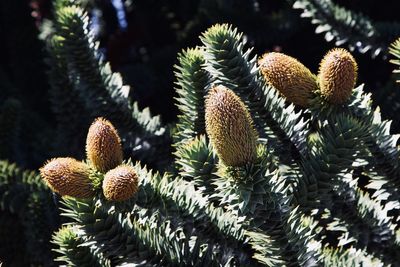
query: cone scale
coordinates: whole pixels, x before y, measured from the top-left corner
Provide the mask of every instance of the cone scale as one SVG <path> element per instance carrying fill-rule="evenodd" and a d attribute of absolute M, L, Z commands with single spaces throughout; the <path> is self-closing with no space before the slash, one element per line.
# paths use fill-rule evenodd
<path fill-rule="evenodd" d="M 256 157 L 256 147 L 258 135 L 254 128 L 252 119 L 246 107 L 239 97 L 231 90 L 220 85 L 211 89 L 205 101 L 206 111 L 206 130 L 214 148 L 221 161 L 226 165 L 231 166 L 238 167 L 254 161 Z"/>
<path fill-rule="evenodd" d="M 97 118 L 90 127 L 88 133 L 86 143 L 86 148 L 87 158 L 96 169 L 104 173 L 122 163 L 123 159 L 123 154 L 121 142 L 120 138 L 117 131 L 111 123 L 107 120 L 103 118 Z"/>
<path fill-rule="evenodd" d="M 134 169 L 130 166 L 125 165 L 121 165 L 114 169 L 107 172 L 104 179 L 103 184 L 103 193 L 106 199 L 112 201 L 122 201 L 127 200 L 133 196 L 138 190 L 138 177 Z"/>
<path fill-rule="evenodd" d="M 46 163 L 40 170 L 41 175 L 48 185 L 54 192 L 58 193 L 62 196 L 69 196 L 79 198 L 88 198 L 94 195 L 93 187 L 89 178 L 90 170 L 88 166 L 84 163 L 72 158 L 55 158 Z"/>
<path fill-rule="evenodd" d="M 309 69 L 296 59 L 282 53 L 271 52 L 263 55 L 258 62 L 261 72 L 268 83 L 269 83 L 274 87 L 290 102 L 303 107 L 308 107 L 310 98 L 312 97 L 312 92 L 317 89 L 316 77 L 311 72 Z"/>
<path fill-rule="evenodd" d="M 320 64 L 320 66 L 318 78 L 321 94 L 330 104 L 342 104 L 348 100 L 356 83 L 357 77 L 357 71 L 358 69 L 357 64 L 354 58 L 347 50 L 339 48 L 331 50 L 325 55 Z"/>

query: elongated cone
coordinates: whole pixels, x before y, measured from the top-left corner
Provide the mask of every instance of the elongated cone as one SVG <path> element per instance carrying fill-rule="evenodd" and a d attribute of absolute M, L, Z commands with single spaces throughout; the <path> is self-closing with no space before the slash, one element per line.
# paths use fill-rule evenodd
<path fill-rule="evenodd" d="M 89 178 L 89 167 L 84 163 L 72 158 L 56 158 L 49 161 L 40 169 L 40 173 L 42 177 L 53 191 L 63 196 L 70 196 L 78 198 L 88 198 L 94 195 L 93 187 Z"/>
<path fill-rule="evenodd" d="M 252 119 L 246 107 L 239 97 L 234 92 L 227 88 L 220 85 L 211 89 L 205 101 L 205 110 L 206 130 L 209 137 L 216 152 L 220 159 L 225 165 L 238 167 L 254 161 L 256 157 L 256 150 L 258 135 L 254 128 Z"/>
<path fill-rule="evenodd" d="M 351 95 L 357 79 L 357 71 L 358 69 L 357 64 L 354 58 L 347 50 L 340 48 L 336 48 L 331 50 L 325 55 L 320 64 L 318 79 L 322 96 L 329 102 L 333 104 L 341 104 L 347 101 Z"/>
<path fill-rule="evenodd" d="M 112 124 L 107 120 L 103 118 L 97 118 L 90 127 L 88 133 L 86 143 L 86 149 L 87 157 L 95 168 L 104 173 L 111 169 L 112 169 L 121 164 L 123 160 L 123 154 L 120 137 L 119 137 L 118 133 Z"/>
<path fill-rule="evenodd" d="M 273 52 L 262 55 L 258 62 L 261 71 L 267 82 L 277 89 L 288 101 L 302 107 L 309 107 L 309 100 L 312 96 L 312 92 L 318 89 L 315 75 L 311 73 L 311 71 L 296 59 L 282 53 Z"/>
<path fill-rule="evenodd" d="M 103 193 L 106 198 L 111 201 L 123 201 L 128 199 L 132 197 L 138 190 L 138 177 L 134 169 L 130 166 L 125 165 L 121 165 L 107 172 L 103 181 Z"/>

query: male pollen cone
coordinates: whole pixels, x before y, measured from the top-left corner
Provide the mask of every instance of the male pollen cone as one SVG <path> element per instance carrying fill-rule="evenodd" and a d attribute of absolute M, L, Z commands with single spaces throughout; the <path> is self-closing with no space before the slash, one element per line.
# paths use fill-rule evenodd
<path fill-rule="evenodd" d="M 258 62 L 261 72 L 268 83 L 269 83 L 274 87 L 290 102 L 303 107 L 308 107 L 312 92 L 318 89 L 315 75 L 311 73 L 311 71 L 296 59 L 282 53 L 273 52 L 269 53 L 266 53 L 260 58 Z"/>
<path fill-rule="evenodd" d="M 205 109 L 206 131 L 219 158 L 225 165 L 237 167 L 244 165 L 255 160 L 256 156 L 258 134 L 254 128 L 252 119 L 246 107 L 239 97 L 231 90 L 221 85 L 211 88 L 205 101 Z"/>
<path fill-rule="evenodd" d="M 117 131 L 111 123 L 107 120 L 103 118 L 97 118 L 92 124 L 89 129 L 86 142 L 86 149 L 87 157 L 95 168 L 104 173 L 111 169 L 112 169 L 121 164 L 123 160 L 123 154 L 121 142 L 120 138 Z"/>
<path fill-rule="evenodd" d="M 138 177 L 133 167 L 126 165 L 121 165 L 107 172 L 103 181 L 103 193 L 106 199 L 112 201 L 123 201 L 128 199 L 132 197 L 138 190 Z"/>
<path fill-rule="evenodd" d="M 72 158 L 56 158 L 49 161 L 40 169 L 40 173 L 42 177 L 53 191 L 63 196 L 69 196 L 79 198 L 88 198 L 94 195 L 93 187 L 89 178 L 90 170 L 88 166 L 84 163 Z"/>
<path fill-rule="evenodd" d="M 318 79 L 322 96 L 330 103 L 335 104 L 342 104 L 348 100 L 356 83 L 357 77 L 357 71 L 358 69 L 357 64 L 353 56 L 345 49 L 340 48 L 336 48 L 331 50 L 325 55 L 320 64 Z"/>

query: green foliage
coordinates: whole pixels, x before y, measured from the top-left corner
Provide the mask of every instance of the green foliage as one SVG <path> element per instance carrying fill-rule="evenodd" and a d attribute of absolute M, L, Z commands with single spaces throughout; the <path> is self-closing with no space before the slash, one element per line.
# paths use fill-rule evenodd
<path fill-rule="evenodd" d="M 374 103 L 381 108 L 381 113 L 383 118 L 389 118 L 395 114 L 399 113 L 400 105 L 400 91 L 398 86 L 398 82 L 400 81 L 399 75 L 400 69 L 399 70 L 400 62 L 400 43 L 398 39 L 389 46 L 389 52 L 393 58 L 389 61 L 394 64 L 396 68 L 393 70 L 393 74 L 385 83 L 374 95 Z M 392 132 L 398 132 L 398 129 L 400 129 L 400 122 L 397 120 L 393 120 L 391 123 Z"/>
<path fill-rule="evenodd" d="M 179 96 L 177 99 L 177 105 L 181 113 L 177 127 L 176 140 L 179 141 L 193 137 L 199 134 L 205 134 L 204 109 L 204 98 L 206 94 L 206 88 L 208 85 L 209 74 L 201 68 L 205 61 L 201 47 L 184 51 L 178 55 L 179 65 L 175 66 L 176 69 L 177 83 L 178 88 L 176 90 Z"/>
<path fill-rule="evenodd" d="M 372 257 L 374 256 L 369 255 L 364 251 L 353 248 L 343 251 L 343 249 L 335 249 L 328 248 L 324 249 L 324 253 L 323 262 L 324 266 L 328 267 L 333 266 L 337 267 L 358 266 L 365 266 L 378 267 L 385 266 L 379 259 Z"/>
<path fill-rule="evenodd" d="M 85 246 L 85 242 L 82 236 L 78 235 L 78 229 L 73 230 L 73 226 L 65 226 L 59 230 L 55 233 L 53 239 L 55 244 L 56 244 L 61 248 L 54 250 L 63 255 L 55 260 L 59 261 L 64 262 L 68 264 L 68 266 L 96 266 L 100 266 L 104 267 L 111 266 L 109 261 L 104 258 L 101 253 L 91 250 L 90 246 Z"/>
<path fill-rule="evenodd" d="M 261 39 L 267 42 L 297 19 L 289 20 L 287 25 L 269 25 L 271 21 L 284 21 L 284 10 L 267 19 L 258 10 L 256 2 L 203 0 L 199 2 L 200 10 L 192 22 L 176 31 L 177 39 L 183 40 L 206 20 L 217 20 L 220 9 L 224 16 L 251 21 L 270 34 L 261 38 L 253 24 L 249 35 L 245 35 L 229 24 L 216 24 L 201 34 L 198 46 L 180 52 L 174 70 L 176 78 L 176 104 L 180 113 L 176 125 L 166 126 L 130 98 L 130 89 L 104 58 L 96 38 L 90 30 L 89 14 L 83 8 L 97 4 L 79 0 L 55 0 L 52 20 L 42 27 L 42 39 L 46 41 L 50 100 L 57 127 L 47 133 L 55 142 L 52 147 L 42 145 L 53 154 L 82 158 L 87 127 L 95 117 L 102 116 L 113 122 L 121 136 L 127 165 L 132 166 L 138 179 L 138 192 L 126 201 L 107 201 L 102 186 L 105 174 L 94 170 L 89 174 L 95 191 L 94 197 L 83 199 L 63 197 L 60 203 L 35 172 L 25 171 L 6 161 L 0 161 L 0 240 L 11 243 L 9 247 L 0 246 L 0 254 L 8 263 L 53 266 L 56 262 L 73 266 L 399 266 L 400 172 L 399 136 L 391 132 L 391 122 L 382 118 L 379 108 L 373 107 L 370 93 L 365 95 L 363 85 L 357 87 L 345 103 L 335 106 L 325 101 L 319 90 L 312 92 L 311 106 L 306 109 L 290 104 L 263 76 L 257 64 L 258 57 L 246 43 Z M 258 134 L 256 158 L 242 166 L 229 166 L 219 158 L 205 131 L 205 100 L 210 88 L 220 85 L 230 88 L 249 111 Z M 303 9 L 303 17 L 309 17 L 328 41 L 335 40 L 337 45 L 348 44 L 351 49 L 370 53 L 374 56 L 386 53 L 387 45 L 400 30 L 397 24 L 374 23 L 365 16 L 338 6 L 329 0 L 296 0 L 293 7 Z M 1 85 L 7 90 L 7 97 L 0 96 L 0 157 L 22 162 L 19 152 L 26 134 L 25 100 L 10 97 L 13 84 L 2 78 Z M 397 40 L 388 51 L 396 58 L 392 62 L 399 66 L 400 44 Z M 59 204 L 63 216 L 61 229 L 54 231 L 60 224 L 57 208 Z M 22 247 L 20 258 L 10 252 Z M 166 13 L 173 4 L 162 4 Z M 16 233 L 14 241 L 5 231 Z M 0 78 L 9 76 L 0 68 Z M 171 21 L 180 20 L 171 14 Z"/>
<path fill-rule="evenodd" d="M 76 156 L 76 150 L 84 144 L 85 132 L 84 130 L 77 130 L 81 124 L 89 124 L 88 111 L 85 107 L 83 102 L 79 97 L 77 92 L 73 90 L 73 85 L 68 76 L 68 71 L 66 62 L 62 57 L 57 55 L 57 50 L 61 45 L 60 41 L 61 37 L 54 35 L 51 38 L 48 42 L 48 49 L 50 56 L 47 60 L 47 62 L 50 67 L 48 74 L 51 90 L 49 91 L 51 106 L 57 121 L 57 138 L 54 147 L 61 154 L 72 154 Z M 64 145 L 66 140 L 68 140 L 68 146 Z"/>
<path fill-rule="evenodd" d="M 277 91 L 263 81 L 256 65 L 256 57 L 250 58 L 251 49 L 244 49 L 245 42 L 242 39 L 242 34 L 227 24 L 213 26 L 200 37 L 206 48 L 206 62 L 205 69 L 211 73 L 213 83 L 221 83 L 231 87 L 233 91 L 239 95 L 248 107 L 257 127 L 261 138 L 268 137 L 269 142 L 283 143 L 279 148 L 293 154 L 297 157 L 300 151 L 304 149 L 304 138 L 306 134 L 303 130 L 305 125 L 299 113 L 294 112 L 294 106 L 286 107 L 283 99 L 279 97 Z"/>
<path fill-rule="evenodd" d="M 201 37 L 204 46 L 184 51 L 179 57 L 179 65 L 176 69 L 178 98 L 177 103 L 181 112 L 175 136 L 175 167 L 163 175 L 149 171 L 137 164 L 134 168 L 139 177 L 139 191 L 132 199 L 119 203 L 106 201 L 100 191 L 93 199 L 79 200 L 71 198 L 64 199 L 64 215 L 75 222 L 70 229 L 81 239 L 89 260 L 100 254 L 113 265 L 137 263 L 181 266 L 248 266 L 356 266 L 360 264 L 394 265 L 399 261 L 396 210 L 400 206 L 397 189 L 399 156 L 394 136 L 389 133 L 389 123 L 380 119 L 379 111 L 373 110 L 369 96 L 364 94 L 361 85 L 344 105 L 335 105 L 325 102 L 319 91 L 314 92 L 314 98 L 309 109 L 295 112 L 296 107 L 287 104 L 277 91 L 266 82 L 260 72 L 250 49 L 246 49 L 242 35 L 231 26 L 225 24 L 212 26 Z M 260 136 L 256 160 L 241 167 L 222 165 L 204 133 L 204 99 L 210 87 L 221 84 L 228 86 L 238 94 L 250 112 Z M 371 194 L 358 184 L 359 172 L 368 174 L 367 188 L 375 190 Z M 70 254 L 62 251 L 64 262 L 72 261 L 75 250 L 71 249 Z M 62 248 L 66 245 L 59 237 L 53 241 Z"/>
<path fill-rule="evenodd" d="M 71 150 L 83 145 L 86 131 L 76 126 L 92 120 L 96 117 L 103 116 L 112 121 L 118 128 L 125 142 L 126 149 L 135 159 L 141 159 L 158 167 L 162 167 L 169 152 L 169 146 L 160 146 L 168 142 L 169 138 L 168 130 L 161 123 L 159 117 L 152 117 L 148 108 L 140 111 L 136 102 L 132 103 L 128 96 L 130 90 L 129 86 L 123 84 L 122 77 L 117 73 L 113 73 L 109 63 L 103 61 L 98 46 L 89 30 L 89 19 L 87 13 L 72 1 L 58 1 L 55 7 L 54 35 L 48 37 L 48 49 L 50 56 L 49 62 L 52 68 L 49 74 L 52 87 L 50 91 L 53 109 L 58 117 L 60 140 L 64 145 L 66 137 L 74 143 L 67 148 Z M 157 154 L 165 160 L 157 160 Z"/>
<path fill-rule="evenodd" d="M 397 66 L 399 66 L 400 66 L 400 39 L 397 39 L 396 41 L 392 43 L 389 49 L 389 53 L 395 57 L 395 59 L 391 59 L 393 60 L 389 61 Z M 400 71 L 399 67 L 397 69 L 392 72 L 395 73 L 396 77 L 400 72 Z M 396 80 L 399 81 L 399 79 Z"/>
<path fill-rule="evenodd" d="M 177 208 L 183 208 L 181 203 L 186 201 L 190 204 L 190 199 L 175 198 L 170 195 L 174 189 L 182 188 L 181 197 L 185 196 L 187 190 L 180 185 L 172 183 L 167 186 L 168 176 L 162 177 L 158 174 L 154 175 L 139 166 L 134 166 L 140 178 L 140 190 L 137 194 L 137 199 L 128 212 L 121 210 L 121 206 L 117 205 L 114 207 L 112 203 L 106 203 L 102 199 L 82 201 L 71 199 L 65 201 L 65 215 L 75 220 L 87 236 L 89 243 L 99 248 L 104 255 L 111 260 L 113 264 L 120 264 L 122 260 L 130 263 L 144 261 L 149 262 L 170 262 L 176 265 L 201 265 L 207 263 L 214 265 L 218 262 L 223 262 L 229 260 L 229 250 L 225 247 L 220 248 L 205 241 L 202 234 L 196 235 L 197 230 L 192 224 L 190 217 L 200 217 L 194 220 L 202 221 L 200 215 L 195 212 L 186 211 L 187 215 L 176 213 Z M 215 250 L 221 250 L 222 255 L 218 254 Z M 224 244 L 229 248 L 228 242 Z M 171 197 L 175 202 L 171 203 Z M 201 228 L 207 229 L 206 225 Z"/>
<path fill-rule="evenodd" d="M 50 241 L 52 233 L 59 225 L 58 212 L 54 202 L 52 193 L 42 182 L 40 176 L 31 171 L 23 171 L 14 164 L 11 164 L 6 161 L 0 161 L 0 212 L 5 214 L 9 213 L 14 214 L 17 220 L 21 225 L 23 230 L 25 242 L 23 247 L 20 247 L 28 262 L 39 264 L 47 264 L 52 265 L 52 260 L 53 256 L 50 251 Z"/>
<path fill-rule="evenodd" d="M 400 24 L 395 22 L 394 23 L 384 22 L 374 22 L 366 16 L 335 4 L 332 0 L 298 0 L 294 1 L 290 0 L 289 2 L 293 2 L 293 8 L 302 10 L 301 17 L 310 18 L 312 24 L 317 25 L 315 32 L 319 34 L 323 34 L 327 42 L 334 41 L 336 46 L 347 44 L 351 51 L 356 50 L 362 53 L 370 52 L 372 57 L 380 55 L 387 56 L 388 45 L 396 38 L 400 35 Z"/>

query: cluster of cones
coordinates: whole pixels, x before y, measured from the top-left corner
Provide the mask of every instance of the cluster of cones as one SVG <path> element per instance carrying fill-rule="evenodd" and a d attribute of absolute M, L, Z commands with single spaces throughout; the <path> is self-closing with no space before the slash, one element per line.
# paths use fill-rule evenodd
<path fill-rule="evenodd" d="M 313 74 L 309 69 L 296 59 L 285 54 L 273 52 L 267 53 L 260 58 L 259 63 L 260 69 L 267 82 L 273 86 L 290 102 L 302 107 L 309 107 L 313 93 L 318 92 L 328 102 L 332 104 L 344 104 L 351 95 L 356 82 L 358 69 L 356 61 L 353 57 L 347 50 L 340 48 L 336 48 L 329 51 L 320 62 L 319 72 L 317 76 Z"/>
<path fill-rule="evenodd" d="M 336 48 L 329 51 L 321 61 L 318 75 L 314 75 L 309 69 L 296 59 L 285 54 L 273 52 L 265 54 L 259 61 L 260 70 L 267 82 L 277 89 L 281 95 L 290 102 L 302 107 L 309 107 L 314 94 L 319 94 L 329 103 L 338 105 L 346 102 L 351 95 L 357 79 L 357 64 L 352 55 L 345 49 Z M 258 134 L 254 127 L 252 118 L 247 108 L 240 98 L 230 89 L 222 85 L 216 85 L 208 93 L 205 103 L 205 113 L 206 131 L 219 158 L 224 165 L 238 167 L 254 162 L 257 156 L 257 144 Z"/>
<path fill-rule="evenodd" d="M 103 118 L 99 118 L 91 125 L 87 138 L 86 151 L 89 164 L 84 163 L 72 158 L 58 158 L 50 160 L 40 171 L 42 176 L 52 190 L 60 194 L 80 198 L 92 197 L 95 193 L 92 176 L 94 170 L 105 174 L 102 183 L 103 193 L 107 200 L 120 201 L 128 199 L 136 193 L 138 188 L 138 178 L 133 168 L 127 165 L 123 165 L 123 155 L 120 137 L 111 123 Z M 333 49 L 327 53 L 321 61 L 318 76 L 314 75 L 311 71 L 296 59 L 281 53 L 267 53 L 259 59 L 260 70 L 267 82 L 273 86 L 290 102 L 303 107 L 309 107 L 310 101 L 315 93 L 319 93 L 326 101 L 332 104 L 344 104 L 350 96 L 355 85 L 357 77 L 357 65 L 352 55 L 346 49 Z M 257 154 L 257 144 L 258 134 L 254 127 L 254 123 L 247 108 L 240 98 L 233 91 L 222 85 L 216 85 L 208 93 L 205 103 L 205 113 L 206 131 L 217 154 L 222 163 L 228 166 L 239 167 L 255 161 Z"/>
<path fill-rule="evenodd" d="M 87 163 L 82 162 L 72 158 L 54 158 L 47 162 L 40 170 L 41 175 L 51 189 L 62 196 L 69 196 L 79 198 L 88 198 L 93 197 L 96 193 L 96 189 L 94 185 L 94 179 L 99 177 L 102 181 L 102 189 L 105 199 L 112 201 L 123 201 L 132 197 L 138 191 L 138 177 L 132 166 L 123 164 L 123 154 L 120 137 L 112 124 L 107 120 L 103 118 L 97 118 L 90 127 L 87 136 L 86 145 Z"/>

